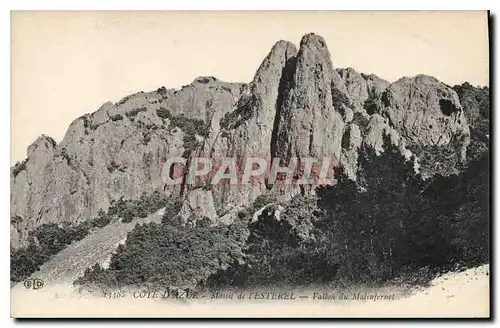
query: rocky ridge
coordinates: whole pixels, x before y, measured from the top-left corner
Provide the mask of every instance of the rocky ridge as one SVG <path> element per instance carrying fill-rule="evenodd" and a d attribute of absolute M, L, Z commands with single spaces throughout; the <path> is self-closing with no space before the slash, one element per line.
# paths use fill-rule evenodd
<path fill-rule="evenodd" d="M 358 152 L 366 146 L 380 153 L 384 151 L 384 140 L 388 137 L 408 159 L 415 156 L 407 149 L 413 145 L 446 146 L 453 142 L 458 144 L 463 160 L 470 140 L 469 124 L 456 92 L 450 87 L 428 76 L 405 77 L 391 83 L 376 76 L 359 73 L 351 68 L 335 68 L 324 39 L 316 34 L 307 34 L 302 38 L 299 48 L 287 41 L 278 41 L 259 67 L 252 81 L 247 84 L 222 82 L 213 77 L 200 77 L 178 90 L 162 88 L 151 92 L 140 92 L 126 97 L 117 103 L 106 103 L 94 113 L 85 115 L 73 121 L 59 145 L 49 137 L 41 135 L 28 149 L 28 158 L 11 169 L 11 247 L 15 249 L 26 246 L 29 232 L 42 224 L 53 223 L 77 224 L 93 217 L 102 209 L 106 211 L 112 202 L 121 199 L 137 199 L 144 193 L 161 191 L 169 195 L 181 195 L 185 201 L 181 213 L 185 223 L 207 216 L 213 223 L 230 220 L 230 213 L 248 204 L 259 195 L 272 194 L 285 198 L 304 191 L 293 185 L 285 189 L 263 183 L 245 186 L 167 186 L 161 178 L 161 165 L 170 156 L 241 157 L 279 157 L 286 161 L 293 157 L 333 157 L 352 179 L 356 179 Z"/>

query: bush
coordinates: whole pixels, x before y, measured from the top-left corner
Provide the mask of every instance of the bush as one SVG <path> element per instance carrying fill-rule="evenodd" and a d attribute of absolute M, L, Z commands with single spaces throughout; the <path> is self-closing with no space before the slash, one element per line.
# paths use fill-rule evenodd
<path fill-rule="evenodd" d="M 25 279 L 41 267 L 40 266 L 64 248 L 74 240 L 74 230 L 69 230 L 67 231 L 59 227 L 55 224 L 44 224 L 31 233 L 29 238 L 31 241 L 28 247 L 23 249 L 13 250 L 11 248 L 11 272 L 10 277 L 11 281 L 19 282 Z M 38 240 L 38 246 L 33 242 L 34 238 Z"/>
<path fill-rule="evenodd" d="M 430 145 L 423 146 L 419 145 L 414 145 L 409 148 L 419 159 L 420 170 L 422 177 L 427 178 L 437 175 L 446 176 L 459 173 L 462 168 L 460 150 L 460 146 L 453 142 L 446 146 Z"/>
<path fill-rule="evenodd" d="M 239 100 L 234 111 L 226 113 L 224 117 L 221 119 L 220 124 L 221 128 L 228 130 L 234 129 L 245 122 L 252 118 L 254 114 L 253 111 L 254 106 L 256 106 L 257 101 L 254 95 L 247 98 L 243 98 Z"/>
<path fill-rule="evenodd" d="M 349 125 L 345 130 L 343 135 L 342 138 L 341 145 L 342 149 L 349 150 L 350 150 L 350 142 L 351 128 Z"/>
<path fill-rule="evenodd" d="M 180 128 L 184 133 L 183 142 L 183 146 L 186 150 L 190 151 L 196 148 L 198 143 L 196 137 L 198 135 L 207 138 L 210 130 L 209 125 L 205 124 L 203 120 L 196 119 L 192 119 L 188 118 L 183 115 L 179 116 L 174 116 L 170 117 L 172 125 Z"/>
<path fill-rule="evenodd" d="M 58 157 L 62 157 L 65 161 L 66 159 L 67 164 L 70 165 L 71 158 L 70 157 L 68 153 L 67 152 L 66 148 L 62 148 L 60 153 L 55 156 Z"/>
<path fill-rule="evenodd" d="M 332 100 L 335 110 L 340 111 L 343 105 L 348 107 L 352 107 L 352 104 L 347 95 L 335 87 L 332 87 Z"/>
<path fill-rule="evenodd" d="M 99 266 L 95 266 L 86 271 L 83 277 L 78 279 L 74 284 L 99 284 L 107 286 L 142 286 L 195 286 L 223 266 L 242 256 L 241 248 L 246 237 L 244 225 L 212 227 L 208 224 L 201 222 L 194 228 L 174 226 L 170 221 L 164 221 L 161 225 L 152 223 L 146 225 L 138 226 L 128 234 L 126 244 L 118 249 L 112 258 L 109 269 L 103 270 Z"/>
<path fill-rule="evenodd" d="M 108 225 L 111 221 L 113 217 L 110 215 L 108 215 L 101 210 L 97 217 L 93 220 L 91 222 L 92 227 L 97 228 L 102 228 Z"/>
<path fill-rule="evenodd" d="M 245 210 L 242 210 L 238 211 L 237 215 L 239 219 L 242 219 L 248 216 L 249 215 L 248 211 L 244 209 Z"/>
<path fill-rule="evenodd" d="M 165 209 L 164 214 L 162 218 L 162 222 L 163 224 L 167 224 L 173 220 L 175 216 L 179 213 L 182 207 L 182 200 L 178 198 L 174 198 L 170 200 L 165 204 Z"/>
<path fill-rule="evenodd" d="M 168 96 L 168 92 L 166 88 L 164 87 L 166 86 L 163 86 L 159 88 L 155 91 L 160 95 L 161 95 L 162 99 L 166 99 Z"/>
<path fill-rule="evenodd" d="M 353 123 L 356 123 L 360 129 L 361 135 L 364 135 L 367 131 L 369 123 L 369 119 L 364 116 L 361 112 L 355 112 L 353 116 Z"/>
<path fill-rule="evenodd" d="M 131 200 L 125 201 L 121 199 L 113 203 L 108 212 L 109 215 L 113 215 L 122 218 L 122 222 L 127 223 L 131 222 L 135 218 L 144 218 L 153 213 L 164 207 L 168 207 L 171 201 L 158 192 L 154 192 L 153 194 L 148 194 L 144 193 L 138 200 Z"/>
<path fill-rule="evenodd" d="M 363 107 L 368 114 L 368 115 L 372 115 L 380 112 L 381 102 L 372 92 L 363 104 Z"/>
<path fill-rule="evenodd" d="M 171 112 L 167 109 L 163 107 L 157 109 L 156 114 L 157 112 L 157 116 L 163 119 L 171 119 L 172 117 L 172 116 Z"/>
<path fill-rule="evenodd" d="M 172 125 L 176 126 L 180 128 L 187 134 L 193 135 L 197 134 L 204 137 L 207 137 L 209 132 L 209 126 L 207 126 L 203 120 L 199 119 L 194 119 L 188 118 L 183 115 L 178 116 L 174 116 L 170 119 L 172 120 Z"/>
<path fill-rule="evenodd" d="M 272 196 L 266 195 L 258 195 L 251 205 L 249 210 L 252 214 L 267 205 L 275 201 L 275 200 Z"/>
<path fill-rule="evenodd" d="M 121 199 L 116 202 L 112 202 L 107 214 L 101 209 L 96 218 L 83 222 L 78 225 L 72 227 L 62 228 L 55 224 L 45 224 L 40 226 L 30 233 L 29 239 L 30 243 L 27 248 L 15 250 L 11 250 L 11 280 L 17 282 L 25 279 L 53 256 L 72 243 L 83 239 L 95 228 L 102 228 L 110 223 L 114 217 L 122 217 L 124 222 L 130 222 L 136 217 L 144 217 L 166 206 L 170 206 L 170 201 L 165 198 L 162 194 L 156 192 L 152 194 L 143 194 L 139 200 L 129 201 L 124 201 Z M 35 237 L 38 242 L 38 246 L 35 242 Z"/>
<path fill-rule="evenodd" d="M 28 158 L 27 158 L 21 162 L 17 162 L 14 167 L 13 170 L 13 176 L 16 177 L 21 172 L 26 169 L 26 165 L 28 161 Z"/>
<path fill-rule="evenodd" d="M 123 120 L 123 116 L 119 114 L 117 114 L 112 116 L 111 115 L 111 120 L 116 121 Z"/>
<path fill-rule="evenodd" d="M 235 261 L 208 277 L 204 284 L 212 288 L 241 287 L 286 286 L 316 284 L 333 284 L 339 287 L 359 284 L 372 286 L 393 281 L 408 284 L 426 284 L 438 273 L 459 267 L 466 268 L 489 262 L 489 211 L 488 194 L 489 186 L 487 153 L 477 161 L 471 162 L 461 174 L 435 178 L 431 182 L 424 183 L 414 175 L 412 162 L 406 162 L 403 156 L 389 144 L 385 152 L 379 156 L 368 149 L 361 151 L 359 160 L 361 168 L 357 182 L 352 181 L 340 170 L 337 174 L 338 183 L 332 187 L 317 189 L 317 196 L 296 196 L 286 207 L 279 220 L 275 220 L 273 208 L 263 212 L 258 220 L 249 224 L 249 235 L 244 248 L 244 261 Z M 251 206 L 255 210 L 268 202 L 259 200 Z"/>
<path fill-rule="evenodd" d="M 125 115 L 130 119 L 136 116 L 139 112 L 143 112 L 147 111 L 147 109 L 146 107 L 143 107 L 139 108 L 133 109 L 126 113 Z"/>

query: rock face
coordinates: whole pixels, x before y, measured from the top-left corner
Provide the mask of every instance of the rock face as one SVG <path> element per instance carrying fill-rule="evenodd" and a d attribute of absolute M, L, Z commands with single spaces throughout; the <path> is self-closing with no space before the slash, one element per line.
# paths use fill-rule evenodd
<path fill-rule="evenodd" d="M 18 218 L 11 226 L 12 236 L 11 245 L 15 248 L 25 245 L 28 232 L 42 224 L 67 222 L 75 224 L 96 216 L 100 208 L 106 210 L 111 202 L 120 198 L 137 199 L 143 192 L 164 191 L 168 193 L 179 192 L 180 187 L 165 188 L 161 175 L 161 164 L 170 156 L 180 156 L 185 152 L 184 141 L 185 132 L 179 127 L 173 125 L 171 119 L 158 114 L 160 109 L 168 109 L 172 116 L 183 114 L 188 118 L 204 118 L 204 122 L 208 124 L 215 122 L 209 129 L 217 134 L 219 117 L 230 111 L 243 85 L 226 83 L 210 78 L 198 78 L 192 84 L 178 91 L 159 89 L 155 92 L 134 94 L 125 98 L 116 104 L 106 103 L 96 112 L 82 116 L 71 124 L 59 145 L 43 135 L 28 148 L 28 157 L 25 167 L 16 174 L 11 174 L 11 218 Z"/>
<path fill-rule="evenodd" d="M 403 78 L 391 84 L 377 76 L 358 73 L 352 68 L 334 69 L 325 40 L 314 33 L 302 37 L 298 51 L 291 42 L 278 41 L 263 61 L 250 84 L 222 82 L 213 77 L 200 77 L 179 90 L 161 88 L 151 92 L 140 92 L 126 97 L 116 104 L 108 102 L 96 111 L 76 119 L 69 127 L 62 141 L 58 145 L 49 137 L 41 136 L 28 149 L 28 158 L 11 169 L 11 247 L 16 248 L 25 246 L 29 232 L 45 223 L 63 223 L 76 224 L 96 216 L 100 209 L 107 210 L 112 201 L 120 199 L 138 199 L 142 194 L 156 191 L 183 196 L 184 204 L 180 212 L 184 224 L 205 216 L 214 222 L 228 221 L 233 213 L 260 195 L 268 193 L 287 198 L 301 191 L 296 187 L 278 188 L 263 181 L 247 185 L 167 185 L 161 177 L 162 165 L 168 158 L 175 156 L 186 158 L 189 166 L 193 157 L 202 156 L 216 159 L 258 157 L 266 158 L 279 157 L 284 165 L 293 157 L 329 157 L 344 168 L 352 179 L 356 179 L 358 153 L 368 146 L 380 153 L 384 151 L 384 140 L 388 137 L 408 158 L 411 154 L 406 147 L 413 145 L 430 145 L 447 146 L 451 141 L 461 143 L 463 153 L 468 145 L 469 127 L 456 92 L 433 78 L 421 75 L 413 78 Z"/>
<path fill-rule="evenodd" d="M 465 149 L 470 139 L 469 127 L 457 94 L 453 89 L 445 85 L 434 78 L 423 75 L 419 75 L 413 78 L 403 78 L 390 85 L 383 93 L 382 100 L 384 104 L 383 115 L 389 119 L 391 126 L 410 144 L 436 145 L 443 146 L 448 144 L 455 139 L 463 145 Z"/>
<path fill-rule="evenodd" d="M 302 39 L 296 61 L 296 65 L 292 80 L 289 84 L 290 88 L 285 92 L 283 102 L 280 106 L 278 116 L 276 139 L 274 146 L 273 157 L 280 157 L 286 161 L 293 157 L 303 158 L 307 157 L 320 158 L 327 156 L 333 157 L 338 161 L 340 154 L 342 136 L 344 125 L 341 115 L 333 106 L 332 89 L 333 68 L 325 41 L 322 37 L 312 34 L 308 34 Z"/>

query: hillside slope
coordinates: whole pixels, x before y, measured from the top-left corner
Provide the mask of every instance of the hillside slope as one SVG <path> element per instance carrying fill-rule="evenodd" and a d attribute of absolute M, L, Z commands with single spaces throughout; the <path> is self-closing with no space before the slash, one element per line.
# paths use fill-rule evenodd
<path fill-rule="evenodd" d="M 127 233 L 134 229 L 138 225 L 153 223 L 160 223 L 164 211 L 163 209 L 145 218 L 135 219 L 128 223 L 115 222 L 95 231 L 83 239 L 68 246 L 40 267 L 40 270 L 32 274 L 30 278 L 35 278 L 42 279 L 47 287 L 60 284 L 68 284 L 72 285 L 73 281 L 84 274 L 85 270 L 97 263 L 102 265 L 108 262 L 112 254 L 120 244 L 124 243 L 127 237 Z M 15 285 L 12 292 L 19 290 L 25 289 L 22 282 Z"/>

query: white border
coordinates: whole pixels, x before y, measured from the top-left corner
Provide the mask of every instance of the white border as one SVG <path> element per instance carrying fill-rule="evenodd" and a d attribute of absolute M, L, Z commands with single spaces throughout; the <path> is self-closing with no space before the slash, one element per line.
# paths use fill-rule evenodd
<path fill-rule="evenodd" d="M 171 2 L 167 4 L 159 1 L 145 0 L 136 1 L 124 0 L 114 2 L 99 0 L 75 0 L 70 2 L 66 0 L 26 0 L 22 2 L 1 1 L 0 19 L 1 23 L 0 35 L 3 47 L 0 53 L 2 72 L 0 89 L 2 109 L 0 113 L 1 134 L 0 153 L 4 174 L 1 175 L 1 188 L 0 201 L 5 227 L 1 230 L 4 246 L 0 247 L 4 263 L 0 279 L 3 287 L 1 295 L 1 316 L 4 326 L 11 327 L 15 322 L 10 318 L 10 291 L 8 286 L 9 276 L 7 271 L 9 256 L 7 251 L 10 238 L 8 225 L 9 217 L 10 181 L 7 175 L 10 165 L 10 73 L 10 42 L 10 10 L 257 10 L 402 10 L 481 10 L 490 9 L 493 15 L 500 12 L 497 8 L 500 2 L 495 0 L 453 1 L 422 0 L 416 1 L 362 0 L 354 0 L 331 4 L 327 4 L 325 0 L 289 1 L 256 0 L 241 2 L 226 0 L 214 0 L 210 1 L 196 0 Z M 277 326 L 290 323 L 271 322 L 267 323 L 259 322 L 259 325 Z M 437 323 L 421 322 L 427 326 L 437 326 Z M 168 322 L 167 325 L 184 325 L 185 323 Z M 498 95 L 498 85 L 494 83 L 495 89 L 491 92 Z M 498 143 L 495 139 L 495 154 L 498 154 Z M 133 322 L 132 326 L 141 326 L 145 323 Z M 493 203 L 500 204 L 497 193 Z M 499 224 L 497 221 L 495 232 L 497 237 Z M 455 321 L 441 324 L 455 325 Z M 498 184 L 496 174 L 493 186 Z M 349 325 L 362 325 L 359 321 Z M 496 272 L 496 261 L 492 271 Z M 497 70 L 490 72 L 496 76 Z M 70 325 L 65 321 L 62 326 Z M 494 44 L 498 42 L 496 34 Z M 498 296 L 497 287 L 494 294 Z M 383 321 L 384 326 L 389 323 Z M 498 313 L 494 308 L 492 312 Z"/>

